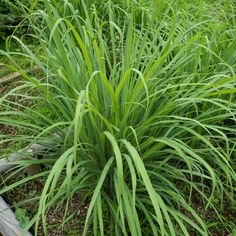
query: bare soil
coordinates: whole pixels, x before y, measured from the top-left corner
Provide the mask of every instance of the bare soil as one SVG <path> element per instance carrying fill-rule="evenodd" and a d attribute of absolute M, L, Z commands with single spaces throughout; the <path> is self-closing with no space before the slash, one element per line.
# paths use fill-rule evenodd
<path fill-rule="evenodd" d="M 73 196 L 71 200 L 67 202 L 61 202 L 57 205 L 54 205 L 48 210 L 46 220 L 47 228 L 47 232 L 49 236 L 73 236 L 82 235 L 84 223 L 88 206 L 88 204 L 81 205 L 81 197 L 78 193 Z M 3 197 L 8 204 L 12 206 L 14 210 L 23 209 L 28 213 L 23 217 L 31 219 L 37 211 L 38 203 L 39 198 L 41 194 L 44 186 L 45 180 L 41 179 L 31 181 L 8 192 L 2 195 Z M 44 236 L 43 225 L 39 223 L 38 236 Z M 30 230 L 34 236 L 34 226 Z M 63 225 L 62 223 L 67 219 L 70 219 Z M 23 219 L 17 219 L 22 223 L 28 223 L 26 222 L 21 222 Z M 38 198 L 36 201 L 35 198 Z"/>

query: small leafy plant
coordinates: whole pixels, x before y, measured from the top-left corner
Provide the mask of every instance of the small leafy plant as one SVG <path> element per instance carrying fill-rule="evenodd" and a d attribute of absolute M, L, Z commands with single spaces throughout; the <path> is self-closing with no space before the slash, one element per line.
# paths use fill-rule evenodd
<path fill-rule="evenodd" d="M 23 228 L 29 224 L 30 220 L 29 216 L 28 218 L 27 210 L 23 208 L 18 207 L 17 204 L 14 204 L 15 210 L 16 219 L 18 220 L 20 224 Z"/>

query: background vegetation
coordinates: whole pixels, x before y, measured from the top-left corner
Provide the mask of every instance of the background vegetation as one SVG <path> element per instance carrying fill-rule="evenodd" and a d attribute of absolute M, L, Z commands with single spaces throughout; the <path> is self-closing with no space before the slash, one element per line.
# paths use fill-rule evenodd
<path fill-rule="evenodd" d="M 23 24 L 24 14 L 24 9 L 28 6 L 29 8 L 30 4 L 31 3 L 27 0 L 17 1 L 18 0 L 13 1 L 5 0 L 1 0 L 0 3 L 0 19 L 1 23 L 0 28 L 0 33 L 1 41 L 5 40 L 7 36 L 11 35 L 17 26 L 20 28 L 17 31 L 18 35 L 22 35 L 25 31 L 28 26 Z"/>

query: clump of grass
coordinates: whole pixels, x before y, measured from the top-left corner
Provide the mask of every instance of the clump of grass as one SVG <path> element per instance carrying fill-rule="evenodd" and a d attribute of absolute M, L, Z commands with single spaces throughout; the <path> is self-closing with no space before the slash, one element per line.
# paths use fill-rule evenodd
<path fill-rule="evenodd" d="M 133 7 L 129 5 L 125 10 L 110 1 L 104 6 L 104 15 L 97 11 L 95 6 L 88 8 L 82 0 L 79 14 L 74 5 L 66 1 L 63 10 L 45 0 L 45 9 L 34 12 L 30 19 L 40 43 L 40 53 L 33 51 L 18 38 L 13 37 L 25 51 L 25 56 L 40 68 L 43 76 L 39 78 L 28 76 L 6 52 L 18 71 L 29 81 L 24 85 L 10 92 L 22 97 L 41 101 L 50 112 L 50 116 L 42 110 L 26 106 L 20 111 L 16 108 L 21 106 L 17 101 L 12 103 L 4 96 L 0 101 L 7 110 L 0 115 L 0 123 L 14 125 L 30 131 L 31 135 L 23 138 L 30 143 L 41 143 L 46 146 L 41 160 L 26 160 L 18 162 L 23 167 L 37 162 L 47 166 L 45 172 L 27 178 L 4 189 L 0 193 L 7 191 L 17 185 L 42 176 L 48 176 L 39 203 L 37 213 L 28 226 L 35 225 L 35 236 L 41 219 L 45 235 L 47 235 L 46 217 L 47 209 L 62 198 L 71 199 L 75 193 L 79 192 L 87 199 L 91 200 L 87 213 L 84 229 L 84 236 L 91 227 L 95 235 L 188 235 L 195 230 L 200 235 L 208 235 L 207 224 L 198 214 L 192 202 L 192 194 L 198 194 L 204 203 L 205 209 L 212 208 L 220 219 L 220 207 L 225 196 L 234 201 L 232 191 L 236 178 L 232 160 L 235 156 L 235 117 L 236 113 L 235 98 L 235 58 L 229 53 L 234 44 L 233 34 L 235 30 L 232 23 L 222 21 L 217 31 L 209 30 L 208 26 L 217 19 L 205 19 L 203 15 L 191 24 L 189 20 L 190 13 L 185 16 L 181 7 L 161 2 L 154 10 L 140 5 Z M 38 93 L 34 96 L 24 96 L 20 91 L 26 86 L 36 89 Z M 26 122 L 12 120 L 11 116 L 27 117 Z M 159 6 L 162 10 L 156 18 L 154 13 Z M 228 31 L 220 27 L 225 24 Z M 143 17 L 138 19 L 138 13 Z M 205 7 L 203 1 L 200 6 Z"/>

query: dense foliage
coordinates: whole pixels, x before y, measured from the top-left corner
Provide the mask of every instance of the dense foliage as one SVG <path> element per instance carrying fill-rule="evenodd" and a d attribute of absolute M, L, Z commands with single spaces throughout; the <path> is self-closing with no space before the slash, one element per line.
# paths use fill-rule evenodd
<path fill-rule="evenodd" d="M 46 223 L 47 211 L 54 203 L 66 198 L 70 200 L 73 195 L 78 192 L 83 196 L 82 200 L 90 200 L 84 230 L 84 235 L 88 234 L 88 230 L 93 230 L 93 235 L 194 235 L 210 235 L 210 228 L 198 213 L 194 198 L 201 199 L 205 211 L 210 208 L 220 219 L 225 197 L 233 205 L 236 177 L 235 170 L 236 120 L 235 85 L 236 53 L 235 55 L 236 16 L 233 1 L 200 1 L 195 5 L 188 1 L 109 1 L 96 5 L 81 1 L 45 1 L 42 9 L 33 11 L 28 20 L 34 31 L 33 39 L 38 41 L 38 47 L 32 50 L 17 37 L 13 37 L 24 51 L 25 58 L 38 67 L 41 72 L 38 78 L 26 74 L 9 52 L 1 52 L 13 62 L 9 67 L 20 72 L 25 79 L 24 83 L 0 99 L 0 104 L 5 108 L 0 117 L 0 123 L 16 127 L 24 132 L 24 137 L 20 134 L 13 137 L 2 135 L 3 142 L 24 140 L 24 146 L 37 142 L 45 147 L 38 158 L 18 162 L 20 168 L 35 163 L 45 166 L 42 172 L 3 189 L 0 193 L 5 192 L 19 184 L 43 176 L 47 178 L 38 206 L 38 212 L 27 227 L 35 225 L 35 236 L 41 221 L 47 236 L 47 227 Z M 20 98 L 11 101 L 12 96 Z"/>
<path fill-rule="evenodd" d="M 23 21 L 24 17 L 24 12 L 27 7 L 29 7 L 29 1 L 27 0 L 20 1 L 14 0 L 15 1 L 5 0 L 0 0 L 0 42 L 2 41 L 1 45 L 9 35 L 10 36 L 15 31 L 17 26 L 18 26 L 17 35 L 22 35 L 26 30 L 28 26 L 29 25 L 25 26 L 22 21 Z M 23 23 L 20 25 L 21 21 Z"/>

